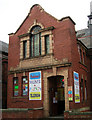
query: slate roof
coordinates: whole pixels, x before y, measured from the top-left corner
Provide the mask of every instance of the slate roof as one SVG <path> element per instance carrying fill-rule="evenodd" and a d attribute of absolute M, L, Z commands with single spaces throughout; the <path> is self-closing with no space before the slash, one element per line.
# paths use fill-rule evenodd
<path fill-rule="evenodd" d="M 8 53 L 8 44 L 2 41 L 0 41 L 0 50 L 1 52 L 5 52 Z"/>
<path fill-rule="evenodd" d="M 76 35 L 77 39 L 81 41 L 87 48 L 90 48 L 90 31 L 87 27 L 86 29 L 84 29 L 77 31 Z"/>

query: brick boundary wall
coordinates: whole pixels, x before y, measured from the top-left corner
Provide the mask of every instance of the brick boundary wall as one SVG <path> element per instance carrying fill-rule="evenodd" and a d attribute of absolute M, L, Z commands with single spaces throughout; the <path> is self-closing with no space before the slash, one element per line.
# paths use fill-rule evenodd
<path fill-rule="evenodd" d="M 76 120 L 92 120 L 92 112 L 88 111 L 89 112 L 73 112 L 65 111 L 64 114 L 64 120 L 69 120 L 67 119 L 71 120 L 69 119 L 73 120 L 71 119 Z"/>
<path fill-rule="evenodd" d="M 39 118 L 43 118 L 43 108 L 36 109 L 35 107 L 35 109 L 31 109 L 30 107 L 30 109 L 26 108 L 20 108 L 22 109 L 17 108 L 19 109 L 15 108 L 17 109 L 11 108 L 9 109 L 3 109 L 2 112 L 2 120 L 8 120 L 13 119 L 14 120 L 14 119 L 18 120 L 19 118 L 19 120 L 23 119 L 21 120 L 25 119 L 23 120 L 28 119 L 26 120 L 31 119 L 36 119 L 37 120 Z"/>
<path fill-rule="evenodd" d="M 13 109 L 4 109 L 2 112 L 2 119 L 0 120 L 22 120 L 20 119 L 25 120 L 32 120 L 30 119 L 35 120 L 41 120 L 39 119 L 43 120 L 46 119 L 46 120 L 49 118 L 44 118 L 43 109 L 37 109 L 39 110 L 33 109 L 25 109 L 27 108 L 21 109 L 15 109 L 11 108 Z M 88 111 L 90 112 L 73 112 L 65 111 L 64 114 L 64 120 L 92 120 L 92 112 Z"/>

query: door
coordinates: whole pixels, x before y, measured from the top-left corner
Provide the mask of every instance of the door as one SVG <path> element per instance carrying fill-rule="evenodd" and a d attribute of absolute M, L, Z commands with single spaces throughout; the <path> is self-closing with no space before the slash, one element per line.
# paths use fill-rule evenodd
<path fill-rule="evenodd" d="M 49 82 L 49 110 L 50 116 L 53 116 L 59 114 L 57 113 L 58 109 L 57 111 L 58 108 L 57 99 L 57 89 L 56 82 L 54 78 L 52 78 Z"/>
<path fill-rule="evenodd" d="M 64 77 L 60 76 L 53 76 L 49 78 L 49 112 L 50 116 L 60 115 L 64 113 L 65 108 L 65 104 L 64 89 L 64 83 L 60 80 L 63 80 Z"/>

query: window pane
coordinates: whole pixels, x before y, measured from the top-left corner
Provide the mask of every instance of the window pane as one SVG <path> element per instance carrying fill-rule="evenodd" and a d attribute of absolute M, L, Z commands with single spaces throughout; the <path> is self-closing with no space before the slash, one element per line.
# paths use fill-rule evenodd
<path fill-rule="evenodd" d="M 41 30 L 41 27 L 40 26 L 36 26 L 32 28 L 31 33 L 31 43 L 30 47 L 31 53 L 30 51 L 31 57 L 33 56 L 37 56 L 41 55 L 41 40 L 40 39 L 41 35 L 39 31 Z"/>
<path fill-rule="evenodd" d="M 41 52 L 42 48 L 41 50 L 42 46 L 41 39 L 41 34 L 39 34 L 39 40 L 40 38 L 39 43 L 39 53 L 41 56 L 42 50 Z"/>
<path fill-rule="evenodd" d="M 23 78 L 23 83 L 28 83 L 28 82 L 27 78 Z"/>
<path fill-rule="evenodd" d="M 33 55 L 33 37 L 32 35 L 31 40 L 30 50 L 31 58 Z"/>
<path fill-rule="evenodd" d="M 87 100 L 87 90 L 86 79 L 85 82 L 85 100 Z"/>
<path fill-rule="evenodd" d="M 28 82 L 27 77 L 23 77 L 22 80 L 22 85 L 23 85 L 22 90 L 23 92 L 22 91 L 23 95 L 28 95 Z"/>
<path fill-rule="evenodd" d="M 39 56 L 39 34 L 35 34 L 37 35 L 34 35 L 34 56 Z"/>
<path fill-rule="evenodd" d="M 83 79 L 81 79 L 81 93 L 82 101 L 84 101 L 84 90 Z"/>
<path fill-rule="evenodd" d="M 85 53 L 83 51 L 83 64 L 85 64 Z"/>
<path fill-rule="evenodd" d="M 14 91 L 14 96 L 18 96 L 18 91 Z"/>
<path fill-rule="evenodd" d="M 31 32 L 33 34 L 34 34 L 38 33 L 41 29 L 41 27 L 40 26 L 37 26 L 33 27 L 33 28 Z"/>
<path fill-rule="evenodd" d="M 49 35 L 46 35 L 45 38 L 45 47 L 46 45 L 45 50 L 46 54 L 48 54 L 50 50 L 50 44 L 49 39 Z"/>
<path fill-rule="evenodd" d="M 18 96 L 18 90 L 19 88 L 18 83 L 18 79 L 19 78 L 15 77 L 13 79 L 13 87 L 14 91 L 13 89 L 14 93 L 14 96 Z"/>
<path fill-rule="evenodd" d="M 80 62 L 82 62 L 82 50 L 80 48 Z"/>
<path fill-rule="evenodd" d="M 18 84 L 18 79 L 14 79 L 14 84 Z"/>
<path fill-rule="evenodd" d="M 24 50 L 24 58 L 28 57 L 27 56 L 27 41 L 25 41 L 23 42 Z"/>
<path fill-rule="evenodd" d="M 79 44 L 78 46 L 78 50 L 80 57 L 80 62 L 82 62 L 82 50 Z"/>

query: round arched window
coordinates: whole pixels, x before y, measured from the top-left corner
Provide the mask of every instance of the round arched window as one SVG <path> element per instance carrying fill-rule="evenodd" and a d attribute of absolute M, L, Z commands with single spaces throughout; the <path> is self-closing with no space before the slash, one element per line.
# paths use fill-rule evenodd
<path fill-rule="evenodd" d="M 40 34 L 41 27 L 39 26 L 35 26 L 31 29 L 30 34 L 31 32 L 30 39 L 30 56 L 32 57 L 41 55 L 41 32 Z"/>

